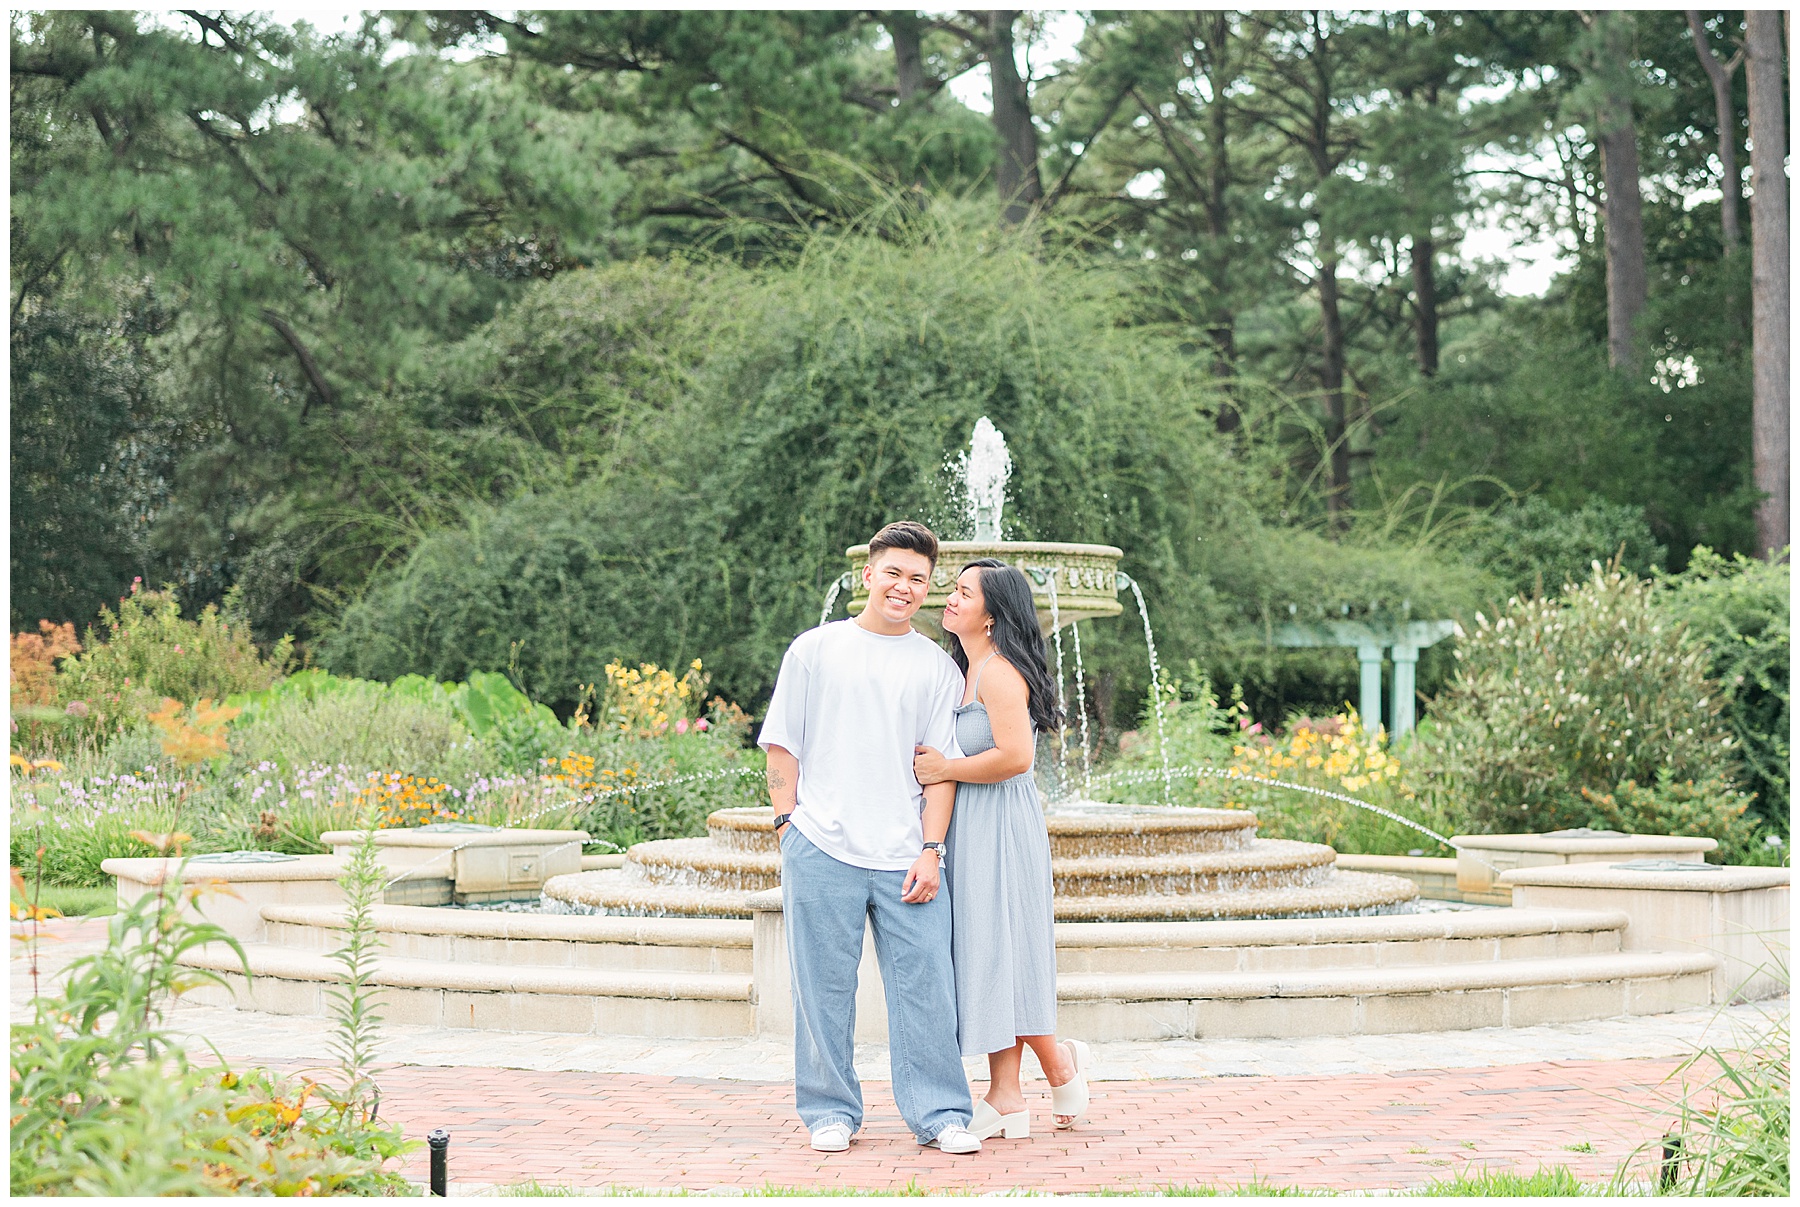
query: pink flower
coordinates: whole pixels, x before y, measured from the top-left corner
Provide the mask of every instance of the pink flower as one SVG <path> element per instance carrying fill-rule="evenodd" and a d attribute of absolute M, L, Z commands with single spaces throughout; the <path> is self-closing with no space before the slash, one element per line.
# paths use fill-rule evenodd
<path fill-rule="evenodd" d="M 174 647 L 174 652 L 178 654 L 183 652 L 181 645 L 177 644 Z"/>
<path fill-rule="evenodd" d="M 695 721 L 694 728 L 700 732 L 704 732 L 711 728 L 708 721 L 703 718 Z"/>
<path fill-rule="evenodd" d="M 689 723 L 685 718 L 677 720 L 675 724 L 675 730 L 677 734 L 684 734 L 688 731 Z"/>
<path fill-rule="evenodd" d="M 65 714 L 79 718 L 85 718 L 89 712 L 89 707 L 84 701 L 76 700 L 66 705 Z"/>

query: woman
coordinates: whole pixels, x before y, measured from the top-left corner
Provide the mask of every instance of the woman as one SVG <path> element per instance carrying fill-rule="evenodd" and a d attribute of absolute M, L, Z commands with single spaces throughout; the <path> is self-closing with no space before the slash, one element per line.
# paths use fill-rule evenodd
<path fill-rule="evenodd" d="M 1048 837 L 1033 774 L 1035 732 L 1054 728 L 1059 716 L 1030 588 L 1023 572 L 987 557 L 963 568 L 942 617 L 952 656 L 966 676 L 964 703 L 956 710 L 955 733 L 964 758 L 947 758 L 933 747 L 916 747 L 914 770 L 920 783 L 959 782 L 946 843 L 952 906 L 952 951 L 958 1006 L 958 1036 L 963 1055 L 987 1054 L 991 1079 L 986 1097 L 976 1104 L 970 1129 L 978 1138 L 1029 1136 L 1029 1115 L 1020 1080 L 1023 1047 L 1030 1045 L 1050 1083 L 1057 1127 L 1072 1127 L 1088 1110 L 1087 1046 L 1079 1040 L 1057 1043 L 1051 861 Z"/>

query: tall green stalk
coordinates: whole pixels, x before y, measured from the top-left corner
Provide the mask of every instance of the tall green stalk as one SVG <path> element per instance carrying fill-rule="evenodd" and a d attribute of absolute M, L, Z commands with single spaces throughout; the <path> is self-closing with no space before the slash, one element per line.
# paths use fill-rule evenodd
<path fill-rule="evenodd" d="M 361 836 L 339 880 L 346 897 L 345 942 L 329 956 L 343 967 L 342 983 L 325 991 L 332 1004 L 333 1028 L 330 1045 L 346 1079 L 345 1104 L 366 1107 L 371 1118 L 380 1095 L 370 1074 L 381 1020 L 375 999 L 378 990 L 371 984 L 380 940 L 372 910 L 381 902 L 386 876 L 377 856 L 375 817 L 371 808 L 361 820 Z"/>

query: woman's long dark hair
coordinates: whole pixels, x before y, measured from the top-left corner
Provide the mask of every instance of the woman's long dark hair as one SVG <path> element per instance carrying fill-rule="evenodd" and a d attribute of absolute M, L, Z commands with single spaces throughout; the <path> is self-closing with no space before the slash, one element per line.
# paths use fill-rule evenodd
<path fill-rule="evenodd" d="M 1045 642 L 1038 621 L 1030 586 L 1023 572 L 995 558 L 980 558 L 965 565 L 961 570 L 980 569 L 979 579 L 987 613 L 994 621 L 992 637 L 998 653 L 1020 673 L 1028 687 L 1028 712 L 1039 732 L 1055 729 L 1063 719 L 1056 702 L 1055 686 L 1048 672 Z M 969 660 L 957 635 L 947 633 L 951 657 L 966 676 L 969 669 Z"/>

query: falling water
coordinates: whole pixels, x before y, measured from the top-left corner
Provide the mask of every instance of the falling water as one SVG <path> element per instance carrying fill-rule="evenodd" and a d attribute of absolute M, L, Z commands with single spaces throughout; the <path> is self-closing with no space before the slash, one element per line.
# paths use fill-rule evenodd
<path fill-rule="evenodd" d="M 1170 774 L 1244 782 L 1292 790 L 1334 800 L 1367 810 L 1421 833 L 1451 849 L 1463 851 L 1454 840 L 1400 814 L 1361 799 L 1326 789 L 1241 772 L 1233 769 L 1208 766 L 1185 766 L 1171 771 L 1165 763 L 1162 773 L 1166 788 Z M 1140 783 L 1148 782 L 1157 776 L 1158 772 L 1121 771 L 1102 775 L 1104 782 Z M 1476 851 L 1468 850 L 1469 854 L 1490 867 L 1495 867 Z"/>
<path fill-rule="evenodd" d="M 973 539 L 979 541 L 997 541 L 1002 539 L 1001 515 L 1004 502 L 1004 489 L 1013 468 L 1004 437 L 988 418 L 984 416 L 976 422 L 964 470 Z"/>
<path fill-rule="evenodd" d="M 821 626 L 828 622 L 836 601 L 851 579 L 851 575 L 847 572 L 833 581 L 826 595 L 819 622 Z"/>
<path fill-rule="evenodd" d="M 1141 589 L 1135 580 L 1121 574 L 1135 597 L 1143 624 L 1146 641 L 1152 684 L 1152 700 L 1158 735 L 1158 745 L 1162 771 L 1164 802 L 1168 801 L 1172 788 L 1171 772 L 1169 767 L 1163 702 L 1161 696 L 1160 668 L 1146 603 Z"/>
<path fill-rule="evenodd" d="M 1083 796 L 1091 795 L 1091 783 L 1092 773 L 1088 723 L 1085 700 L 1084 667 L 1079 625 L 1079 620 L 1071 625 L 1075 663 L 1075 680 L 1077 695 L 1077 709 L 1080 719 Z"/>
<path fill-rule="evenodd" d="M 1057 568 L 1052 568 L 1046 572 L 1050 602 L 1052 635 L 1056 658 L 1057 707 L 1063 718 L 1059 723 L 1058 742 L 1058 765 L 1057 782 L 1059 798 L 1067 796 L 1067 751 L 1066 698 L 1064 690 L 1064 665 L 1057 591 L 1056 586 Z"/>

